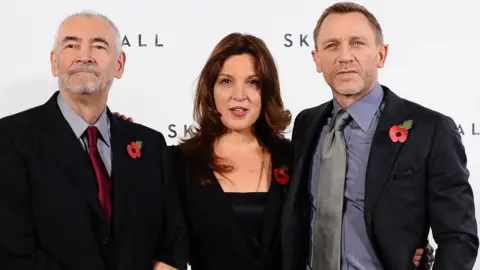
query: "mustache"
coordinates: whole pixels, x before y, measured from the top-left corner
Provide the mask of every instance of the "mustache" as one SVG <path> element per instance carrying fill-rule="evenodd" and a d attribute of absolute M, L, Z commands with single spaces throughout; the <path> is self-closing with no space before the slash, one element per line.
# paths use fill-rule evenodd
<path fill-rule="evenodd" d="M 78 65 L 72 67 L 68 70 L 68 74 L 71 75 L 77 72 L 86 71 L 92 72 L 93 73 L 97 76 L 99 76 L 99 73 L 95 66 L 91 65 Z"/>
<path fill-rule="evenodd" d="M 360 70 L 356 67 L 352 66 L 341 66 L 343 67 L 339 67 L 336 72 L 338 73 L 343 72 L 357 72 Z"/>

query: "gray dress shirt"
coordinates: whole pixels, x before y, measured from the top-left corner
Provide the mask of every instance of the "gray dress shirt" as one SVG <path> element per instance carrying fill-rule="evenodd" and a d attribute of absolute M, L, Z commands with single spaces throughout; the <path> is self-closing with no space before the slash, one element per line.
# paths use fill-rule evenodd
<path fill-rule="evenodd" d="M 344 132 L 347 150 L 347 168 L 344 198 L 344 211 L 342 229 L 342 254 L 341 256 L 342 264 L 341 270 L 383 270 L 369 240 L 365 226 L 364 215 L 364 197 L 366 172 L 370 149 L 374 133 L 381 113 L 383 96 L 383 90 L 379 84 L 376 84 L 372 90 L 365 96 L 350 106 L 347 110 L 353 120 L 345 127 Z M 324 138 L 328 132 L 335 116 L 341 108 L 334 99 L 332 117 L 328 118 L 326 124 L 324 125 L 314 154 L 311 171 L 309 185 L 310 200 L 312 209 L 311 223 L 312 229 L 315 217 L 316 194 L 320 168 L 320 156 Z M 311 263 L 312 254 L 309 254 L 308 268 L 310 267 Z M 310 239 L 310 253 L 312 248 L 313 232 Z"/>
<path fill-rule="evenodd" d="M 87 136 L 85 132 L 90 125 L 73 110 L 68 104 L 60 93 L 57 98 L 57 102 L 61 112 L 64 117 L 72 129 L 72 130 L 81 143 L 85 150 L 87 151 L 88 147 L 88 141 Z M 100 155 L 104 163 L 108 173 L 111 177 L 111 155 L 111 144 L 110 140 L 111 136 L 110 131 L 110 122 L 107 116 L 106 107 L 104 111 L 100 116 L 98 120 L 92 125 L 95 126 L 99 129 L 100 135 L 97 142 L 97 147 Z"/>

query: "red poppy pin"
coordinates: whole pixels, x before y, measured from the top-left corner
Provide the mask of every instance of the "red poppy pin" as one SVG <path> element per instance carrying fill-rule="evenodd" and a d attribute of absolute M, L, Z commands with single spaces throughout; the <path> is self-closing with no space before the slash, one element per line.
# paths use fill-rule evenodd
<path fill-rule="evenodd" d="M 131 158 L 136 159 L 136 158 L 140 158 L 141 156 L 142 141 L 134 141 L 127 145 L 127 151 Z"/>
<path fill-rule="evenodd" d="M 277 182 L 283 185 L 283 184 L 287 184 L 289 181 L 289 175 L 287 174 L 288 168 L 287 166 L 283 165 L 279 168 L 274 169 L 273 174 L 274 172 L 274 176 Z"/>
<path fill-rule="evenodd" d="M 408 136 L 408 131 L 411 129 L 413 122 L 412 120 L 406 120 L 400 125 L 396 125 L 391 127 L 389 134 L 392 141 L 393 142 L 398 142 L 402 143 L 405 142 Z"/>

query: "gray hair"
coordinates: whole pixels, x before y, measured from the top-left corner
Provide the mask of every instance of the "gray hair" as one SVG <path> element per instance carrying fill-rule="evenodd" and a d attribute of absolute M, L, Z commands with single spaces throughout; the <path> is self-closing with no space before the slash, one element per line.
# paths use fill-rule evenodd
<path fill-rule="evenodd" d="M 74 17 L 91 17 L 89 18 L 95 17 L 100 18 L 108 22 L 113 29 L 115 33 L 115 49 L 116 47 L 118 53 L 120 53 L 121 52 L 122 44 L 120 33 L 116 25 L 106 16 L 100 13 L 93 11 L 83 11 L 81 12 L 75 13 L 66 17 L 59 26 L 55 35 L 54 46 L 53 45 L 53 50 L 55 53 L 57 48 L 58 42 L 58 38 L 59 32 L 61 28 L 65 23 L 65 22 Z"/>

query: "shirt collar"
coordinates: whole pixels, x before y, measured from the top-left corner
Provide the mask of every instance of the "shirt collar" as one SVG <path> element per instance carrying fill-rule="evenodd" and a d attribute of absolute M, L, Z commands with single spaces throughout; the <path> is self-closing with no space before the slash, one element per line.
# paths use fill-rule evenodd
<path fill-rule="evenodd" d="M 79 140 L 90 125 L 71 108 L 60 93 L 57 98 L 57 102 L 61 112 L 64 117 L 74 132 L 74 133 Z M 93 125 L 93 126 L 97 127 L 100 132 L 103 141 L 110 147 L 110 134 L 109 130 L 110 126 L 109 120 L 106 111 L 106 106 L 105 109 L 98 119 Z"/>
<path fill-rule="evenodd" d="M 346 109 L 352 118 L 360 127 L 366 133 L 379 107 L 382 102 L 384 93 L 382 88 L 380 84 L 376 83 L 371 91 L 366 95 L 354 103 Z M 334 98 L 333 103 L 333 120 L 337 113 L 341 110 L 340 106 Z"/>

